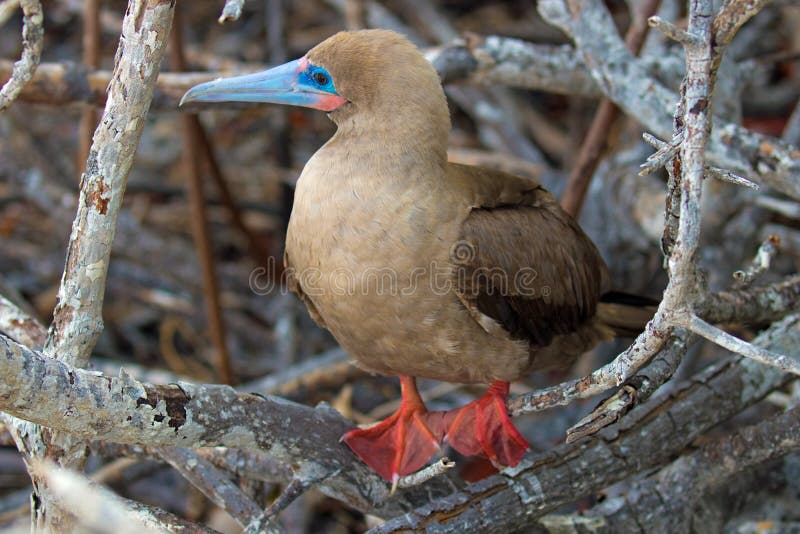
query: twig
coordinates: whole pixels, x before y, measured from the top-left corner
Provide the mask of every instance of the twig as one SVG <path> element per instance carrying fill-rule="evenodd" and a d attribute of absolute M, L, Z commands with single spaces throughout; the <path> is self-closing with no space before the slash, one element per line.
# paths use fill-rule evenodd
<path fill-rule="evenodd" d="M 247 525 L 261 514 L 261 508 L 223 473 L 207 460 L 188 449 L 177 447 L 160 447 L 156 449 L 158 454 L 215 504 L 227 512 L 242 526 Z"/>
<path fill-rule="evenodd" d="M 195 114 L 188 115 L 195 124 L 194 128 L 198 135 L 199 149 L 205 156 L 210 174 L 219 192 L 221 201 L 226 208 L 234 225 L 247 240 L 250 254 L 260 267 L 270 265 L 271 257 L 267 252 L 266 246 L 247 225 L 229 187 L 228 182 L 220 166 L 215 154 L 213 146 L 203 125 Z"/>
<path fill-rule="evenodd" d="M 8 107 L 19 94 L 32 77 L 40 60 L 44 35 L 42 6 L 38 0 L 19 0 L 23 11 L 23 28 L 22 33 L 23 51 L 20 60 L 15 63 L 11 76 L 0 90 L 0 112 Z"/>
<path fill-rule="evenodd" d="M 416 486 L 424 483 L 433 478 L 442 474 L 456 466 L 455 462 L 444 456 L 436 462 L 414 473 L 404 476 L 397 480 L 396 485 L 399 488 L 404 488 Z"/>
<path fill-rule="evenodd" d="M 226 0 L 221 14 L 218 20 L 219 24 L 224 24 L 225 22 L 233 20 L 234 21 L 240 18 L 244 3 L 245 0 Z"/>
<path fill-rule="evenodd" d="M 772 260 L 778 252 L 778 248 L 780 244 L 780 239 L 774 235 L 770 235 L 759 247 L 755 256 L 750 265 L 744 270 L 734 271 L 733 276 L 735 280 L 734 289 L 741 289 L 749 287 L 757 277 L 770 268 Z"/>
<path fill-rule="evenodd" d="M 184 148 L 184 157 L 183 161 L 187 176 L 192 234 L 201 268 L 205 308 L 210 337 L 215 349 L 215 364 L 218 380 L 226 384 L 232 384 L 234 380 L 230 354 L 227 346 L 226 333 L 220 298 L 220 291 L 209 225 L 202 179 L 199 166 L 199 148 L 202 142 L 201 126 L 195 114 L 183 113 L 182 117 Z M 171 60 L 176 70 L 183 71 L 186 67 L 183 51 L 182 25 L 181 11 L 178 7 L 171 40 Z M 224 7 L 227 9 L 230 2 Z"/>
<path fill-rule="evenodd" d="M 609 135 L 620 114 L 619 108 L 607 98 L 603 98 L 593 118 L 580 150 L 577 160 L 569 176 L 565 192 L 560 201 L 563 208 L 577 220 L 593 175 L 601 158 L 609 147 Z M 658 8 L 661 0 L 648 0 L 631 13 L 632 20 L 625 36 L 625 45 L 633 55 L 638 55 L 648 31 L 647 20 Z"/>
<path fill-rule="evenodd" d="M 756 183 L 729 170 L 724 169 L 711 165 L 705 165 L 705 171 L 708 176 L 724 182 L 730 183 L 748 188 L 756 191 L 760 190 L 760 186 Z"/>
<path fill-rule="evenodd" d="M 653 172 L 660 168 L 664 167 L 678 154 L 681 142 L 680 136 L 674 137 L 671 143 L 665 143 L 654 136 L 645 132 L 642 137 L 647 143 L 657 148 L 657 151 L 648 157 L 646 161 L 641 166 L 640 176 L 644 176 Z M 754 190 L 759 190 L 760 188 L 758 184 L 731 171 L 706 164 L 705 171 L 709 176 L 719 180 L 750 188 Z"/>
<path fill-rule="evenodd" d="M 644 176 L 666 166 L 678 153 L 682 139 L 683 132 L 674 137 L 671 143 L 666 143 L 651 134 L 646 132 L 641 135 L 646 142 L 658 150 L 648 157 L 646 161 L 641 166 L 640 176 Z"/>
<path fill-rule="evenodd" d="M 733 352 L 767 365 L 772 366 L 785 372 L 800 375 L 800 360 L 792 357 L 769 351 L 742 340 L 710 324 L 696 316 L 692 316 L 685 326 L 693 332 Z"/>
<path fill-rule="evenodd" d="M 647 22 L 649 26 L 660 31 L 673 40 L 681 44 L 685 47 L 701 45 L 696 36 L 680 28 L 658 16 L 653 16 L 649 18 Z"/>
<path fill-rule="evenodd" d="M 633 376 L 636 371 L 642 367 L 657 353 L 665 347 L 666 337 L 660 327 L 656 328 L 656 321 L 663 325 L 666 319 L 656 316 L 646 327 L 645 332 L 639 335 L 631 346 L 619 355 L 611 362 L 587 376 L 513 398 L 507 402 L 509 413 L 514 416 L 540 411 L 557 406 L 569 404 L 578 399 L 591 397 L 618 386 Z M 671 345 L 666 345 L 668 351 Z"/>
<path fill-rule="evenodd" d="M 320 479 L 313 475 L 299 474 L 299 476 L 294 477 L 289 484 L 285 487 L 274 501 L 261 515 L 257 517 L 245 528 L 244 533 L 255 533 L 265 531 L 269 532 L 282 530 L 275 522 L 279 513 L 285 509 L 297 499 L 309 490 L 313 485 L 318 483 L 329 476 L 326 476 Z"/>
<path fill-rule="evenodd" d="M 743 323 L 755 325 L 763 325 L 779 319 L 791 312 L 797 311 L 800 306 L 800 275 L 794 275 L 784 280 L 768 286 L 745 289 L 740 289 L 708 294 L 696 305 L 696 313 L 705 320 L 711 323 Z"/>
<path fill-rule="evenodd" d="M 679 331 L 675 336 L 674 342 L 667 348 L 661 351 L 646 368 L 630 379 L 613 395 L 601 403 L 587 416 L 566 431 L 566 443 L 571 443 L 585 437 L 595 434 L 602 429 L 614 423 L 636 406 L 647 400 L 654 392 L 671 378 L 677 369 L 687 348 L 687 335 Z"/>

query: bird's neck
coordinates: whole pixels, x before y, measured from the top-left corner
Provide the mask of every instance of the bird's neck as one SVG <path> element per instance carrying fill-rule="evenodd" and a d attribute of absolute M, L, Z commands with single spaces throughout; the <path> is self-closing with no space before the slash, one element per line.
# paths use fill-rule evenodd
<path fill-rule="evenodd" d="M 415 168 L 428 169 L 433 172 L 446 166 L 450 122 L 447 116 L 436 118 L 429 115 L 424 117 L 393 114 L 388 114 L 382 118 L 374 117 L 369 120 L 359 120 L 358 116 L 338 123 L 337 132 L 325 147 L 344 153 L 356 165 L 386 174 L 394 174 Z"/>

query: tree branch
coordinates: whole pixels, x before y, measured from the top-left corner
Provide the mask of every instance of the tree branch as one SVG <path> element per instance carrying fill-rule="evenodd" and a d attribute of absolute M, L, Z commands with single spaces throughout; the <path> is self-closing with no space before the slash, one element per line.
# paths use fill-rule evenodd
<path fill-rule="evenodd" d="M 325 404 L 314 409 L 275 397 L 238 394 L 228 386 L 191 384 L 182 381 L 176 385 L 157 386 L 136 381 L 123 372 L 115 378 L 68 366 L 63 362 L 36 353 L 0 335 L 0 410 L 83 438 L 153 446 L 176 446 L 180 447 L 221 446 L 258 449 L 277 461 L 297 466 L 299 476 L 323 478 L 335 474 L 319 485 L 322 491 L 358 509 L 382 515 L 400 513 L 430 499 L 453 491 L 454 487 L 447 477 L 439 477 L 423 490 L 402 490 L 389 500 L 389 486 L 351 453 L 338 439 L 353 426 Z"/>
<path fill-rule="evenodd" d="M 519 466 L 473 484 L 443 499 L 391 520 L 371 530 L 371 534 L 385 534 L 410 530 L 419 532 L 456 533 L 489 529 L 493 531 L 512 531 L 524 529 L 532 520 L 641 471 L 665 464 L 703 433 L 761 399 L 771 391 L 789 382 L 792 378 L 776 369 L 735 355 L 709 367 L 681 386 L 673 395 L 657 395 L 647 404 L 635 409 L 615 427 L 604 430 L 593 439 L 559 447 L 525 461 Z M 770 350 L 800 355 L 800 316 L 790 316 L 761 334 L 754 343 Z"/>
<path fill-rule="evenodd" d="M 15 63 L 11 74 L 0 90 L 0 112 L 8 107 L 20 93 L 33 76 L 39 63 L 42 51 L 44 34 L 42 6 L 38 0 L 20 0 L 20 5 L 23 11 L 23 26 L 22 35 L 23 51 L 20 60 Z"/>

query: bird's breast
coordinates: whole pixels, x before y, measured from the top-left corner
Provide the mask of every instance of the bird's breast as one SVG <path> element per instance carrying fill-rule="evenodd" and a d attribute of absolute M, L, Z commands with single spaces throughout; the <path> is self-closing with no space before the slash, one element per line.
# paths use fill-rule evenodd
<path fill-rule="evenodd" d="M 402 181 L 370 176 L 337 175 L 325 170 L 310 174 L 307 168 L 298 182 L 287 237 L 287 255 L 299 286 L 341 345 L 367 370 L 387 374 L 403 374 L 464 382 L 478 382 L 517 377 L 527 363 L 528 349 L 517 342 L 490 336 L 474 321 L 455 294 L 451 249 L 458 239 L 461 221 L 469 211 L 468 206 L 437 187 L 403 187 Z M 510 359 L 508 364 L 498 365 L 497 356 Z"/>

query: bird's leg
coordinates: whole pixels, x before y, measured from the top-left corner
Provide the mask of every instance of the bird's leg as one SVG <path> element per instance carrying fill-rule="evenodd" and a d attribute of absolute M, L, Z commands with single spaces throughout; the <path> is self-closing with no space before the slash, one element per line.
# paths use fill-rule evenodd
<path fill-rule="evenodd" d="M 400 477 L 414 472 L 424 466 L 433 454 L 439 450 L 443 432 L 435 434 L 428 425 L 428 412 L 417 390 L 414 377 L 400 376 L 402 400 L 400 406 L 393 415 L 373 426 L 365 429 L 354 429 L 344 434 L 342 440 L 368 465 L 384 478 L 395 484 Z"/>
<path fill-rule="evenodd" d="M 511 421 L 506 408 L 506 400 L 509 394 L 509 382 L 494 381 L 484 396 L 459 409 L 448 412 L 443 419 L 446 429 L 445 439 L 455 450 L 467 456 L 485 456 L 497 467 L 516 466 L 529 448 L 529 444 L 522 436 Z"/>

